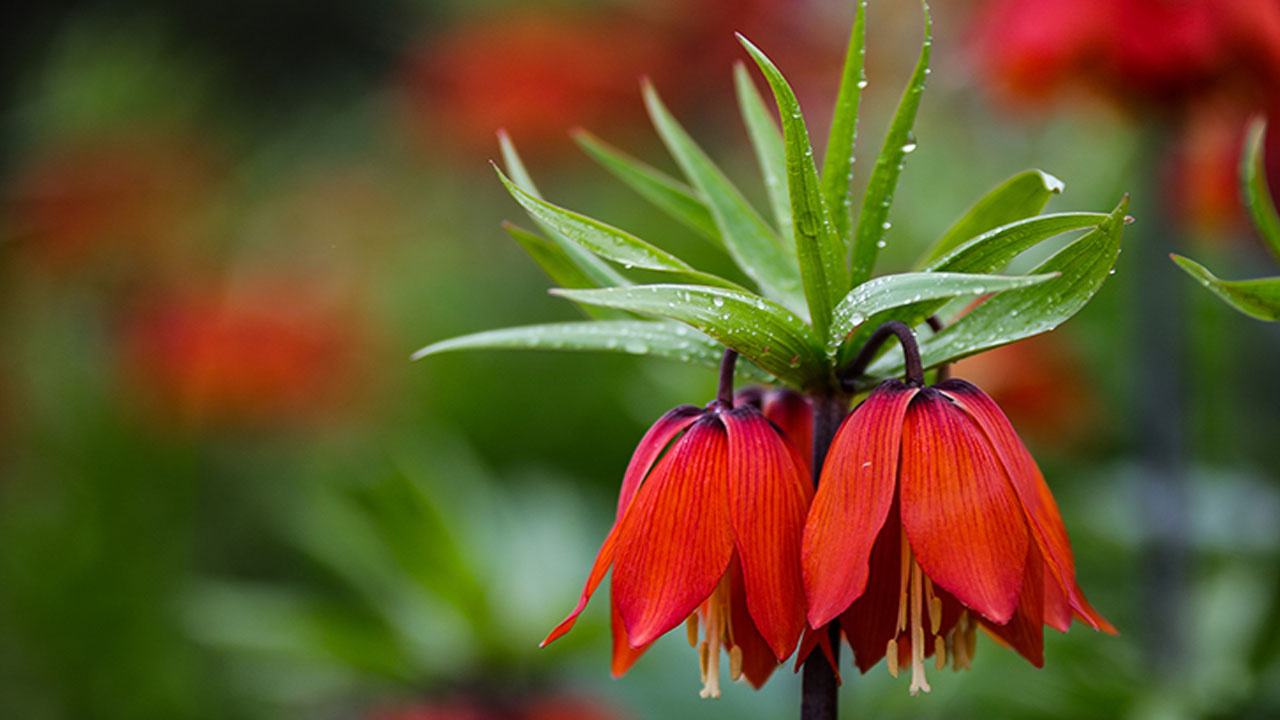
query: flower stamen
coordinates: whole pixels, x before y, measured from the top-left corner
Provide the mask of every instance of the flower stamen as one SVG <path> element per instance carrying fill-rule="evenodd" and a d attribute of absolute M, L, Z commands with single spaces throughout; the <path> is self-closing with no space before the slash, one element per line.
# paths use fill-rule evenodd
<path fill-rule="evenodd" d="M 701 698 L 719 698 L 721 694 L 719 672 L 721 647 L 727 644 L 728 634 L 729 594 L 728 575 L 727 572 L 704 605 L 705 611 L 704 639 L 700 647 L 700 661 L 704 686 L 700 693 Z M 734 648 L 730 649 L 730 674 L 732 678 L 735 674 L 733 652 Z"/>
<path fill-rule="evenodd" d="M 916 695 L 921 691 L 930 692 L 931 688 L 925 676 L 924 660 L 925 652 L 925 634 L 923 624 L 923 587 L 922 578 L 923 574 L 918 564 L 912 557 L 911 570 L 911 640 L 912 662 L 912 678 L 909 690 L 910 694 Z"/>

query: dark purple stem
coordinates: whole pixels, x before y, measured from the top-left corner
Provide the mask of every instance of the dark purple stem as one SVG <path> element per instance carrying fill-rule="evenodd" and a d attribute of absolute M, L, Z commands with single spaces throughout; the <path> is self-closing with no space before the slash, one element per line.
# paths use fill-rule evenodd
<path fill-rule="evenodd" d="M 815 649 L 803 665 L 801 720 L 836 720 L 838 707 L 838 686 L 834 670 L 822 652 Z M 845 396 L 816 395 L 811 398 L 813 409 L 813 480 L 815 489 L 819 482 L 822 467 L 834 437 L 847 411 L 848 402 Z M 840 632 L 838 622 L 834 622 L 827 626 L 833 654 L 838 663 Z"/>
<path fill-rule="evenodd" d="M 862 375 L 878 351 L 880 346 L 891 336 L 896 336 L 902 347 L 905 360 L 905 378 L 907 383 L 920 387 L 924 385 L 924 374 L 918 346 L 914 334 L 906 324 L 899 321 L 890 321 L 879 327 L 867 341 L 854 359 L 840 375 L 847 384 Z"/>
<path fill-rule="evenodd" d="M 733 407 L 734 381 L 736 361 L 739 355 L 737 351 L 726 348 L 722 360 L 716 402 L 729 409 Z"/>

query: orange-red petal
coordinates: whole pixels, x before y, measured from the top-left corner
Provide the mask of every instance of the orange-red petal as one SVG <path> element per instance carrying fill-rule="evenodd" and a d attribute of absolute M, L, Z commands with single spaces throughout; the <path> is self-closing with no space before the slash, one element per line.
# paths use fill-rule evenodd
<path fill-rule="evenodd" d="M 750 405 L 742 405 L 721 415 L 728 437 L 728 495 L 730 515 L 745 583 L 746 603 L 755 626 L 780 662 L 793 652 L 804 626 L 805 594 L 798 560 L 805 520 L 813 492 L 798 454 L 759 411 Z"/>
<path fill-rule="evenodd" d="M 650 647 L 651 643 L 638 648 L 632 648 L 628 640 L 625 628 L 615 602 L 611 599 L 610 605 L 611 611 L 611 629 L 612 647 L 611 670 L 613 677 L 617 678 L 625 674 L 646 650 Z"/>
<path fill-rule="evenodd" d="M 1044 661 L 1043 627 L 1044 623 L 1045 591 L 1044 563 L 1035 544 L 1031 542 L 1017 608 L 1009 622 L 1003 625 L 994 624 L 982 617 L 979 622 L 992 634 L 1019 653 L 1037 668 L 1043 667 Z"/>
<path fill-rule="evenodd" d="M 727 569 L 734 547 L 727 497 L 728 445 L 726 432 L 719 418 L 710 414 L 693 423 L 655 467 L 619 523 L 611 589 L 633 648 L 645 645 L 683 621 L 713 591 Z"/>
<path fill-rule="evenodd" d="M 884 526 L 876 539 L 870 558 L 870 573 L 866 590 L 840 617 L 840 622 L 854 654 L 854 663 L 864 674 L 884 656 L 888 641 L 898 636 L 901 559 L 900 539 L 902 533 L 897 502 L 894 501 Z"/>
<path fill-rule="evenodd" d="M 1087 622 L 1096 629 L 1115 634 L 1115 628 L 1091 607 L 1076 583 L 1074 560 L 1067 533 L 1057 505 L 1038 467 L 1006 417 L 993 400 L 974 385 L 960 379 L 951 379 L 938 384 L 937 388 L 956 401 L 981 429 L 1002 463 L 1027 517 L 1032 534 L 1052 576 L 1059 584 L 1070 606 Z M 1061 616 L 1053 614 L 1055 628 Z"/>
<path fill-rule="evenodd" d="M 747 603 L 747 590 L 745 585 L 741 563 L 736 559 L 730 563 L 730 629 L 732 640 L 728 647 L 738 647 L 742 653 L 743 661 L 743 675 L 753 687 L 759 689 L 778 667 L 779 662 L 774 652 L 754 624 Z"/>
<path fill-rule="evenodd" d="M 865 591 L 868 575 L 868 560 L 878 533 L 885 522 L 894 494 L 898 472 L 903 420 L 910 402 L 919 391 L 896 380 L 887 380 L 877 387 L 864 402 L 847 417 L 836 434 L 824 465 L 816 495 L 806 523 L 801 554 L 805 589 L 809 604 L 808 621 L 813 628 L 825 625 L 845 610 Z"/>
<path fill-rule="evenodd" d="M 1023 512 L 1003 470 L 985 437 L 962 410 L 933 388 L 925 388 L 913 399 L 904 420 L 901 471 L 901 509 L 903 525 L 917 561 L 933 582 L 952 593 L 960 602 L 998 624 L 1007 623 L 1016 609 L 1026 561 L 1029 541 Z"/>
<path fill-rule="evenodd" d="M 577 605 L 565 619 L 553 629 L 545 639 L 540 643 L 540 647 L 544 647 L 562 636 L 570 630 L 576 622 L 577 618 L 587 605 L 589 600 L 609 569 L 615 556 L 618 527 L 615 522 L 598 553 Z"/>
<path fill-rule="evenodd" d="M 812 406 L 806 396 L 789 388 L 777 388 L 764 394 L 762 401 L 762 411 L 765 417 L 781 429 L 785 437 L 800 454 L 806 472 L 811 473 L 813 440 L 813 413 Z"/>
<path fill-rule="evenodd" d="M 625 472 L 619 495 L 615 522 L 621 519 L 640 485 L 671 440 L 706 412 L 701 408 L 689 405 L 675 407 L 663 415 L 644 435 L 636 448 Z"/>

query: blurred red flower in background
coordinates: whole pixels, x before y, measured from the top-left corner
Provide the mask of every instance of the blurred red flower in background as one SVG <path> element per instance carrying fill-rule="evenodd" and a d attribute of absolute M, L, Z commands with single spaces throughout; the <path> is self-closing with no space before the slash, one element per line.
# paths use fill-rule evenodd
<path fill-rule="evenodd" d="M 137 392 L 139 400 L 167 418 L 200 425 L 245 424 L 324 419 L 349 410 L 359 378 L 357 354 L 366 329 L 353 312 L 338 310 L 319 293 L 309 293 L 306 284 L 279 278 L 250 287 L 228 291 L 185 290 L 155 295 L 141 304 L 123 321 L 119 340 L 121 361 L 130 388 Z"/>
<path fill-rule="evenodd" d="M 491 152 L 495 130 L 504 127 L 529 155 L 550 161 L 568 150 L 567 130 L 576 126 L 606 128 L 613 139 L 646 127 L 638 87 L 640 77 L 650 77 L 671 106 L 705 112 L 718 108 L 732 92 L 731 62 L 744 56 L 732 32 L 738 29 L 766 47 L 801 90 L 820 67 L 823 79 L 834 84 L 831 64 L 843 49 L 844 38 L 827 30 L 841 25 L 821 22 L 822 13 L 773 0 L 704 0 L 693 4 L 677 0 L 659 0 L 645 3 L 613 4 L 607 8 L 546 10 L 477 14 L 422 39 L 403 59 L 398 81 L 407 104 L 407 123 L 426 148 L 445 149 L 460 143 L 469 150 Z"/>
<path fill-rule="evenodd" d="M 1094 389 L 1086 376 L 1081 372 L 1080 361 L 1069 343 L 1058 334 L 1044 334 L 965 358 L 955 365 L 955 372 L 984 388 L 1021 432 L 1038 444 L 1063 450 L 1079 447 L 1103 431 L 1105 418 Z"/>
<path fill-rule="evenodd" d="M 989 83 L 1007 99 L 1017 103 L 1040 103 L 1077 91 L 1094 94 L 1149 124 L 1154 119 L 1171 125 L 1179 135 L 1170 149 L 1169 189 L 1184 220 L 1207 234 L 1221 236 L 1226 225 L 1240 225 L 1242 218 L 1235 180 L 1235 168 L 1247 118 L 1252 113 L 1280 111 L 1280 4 L 1274 0 L 988 0 L 973 17 L 973 38 L 978 61 Z M 1273 163 L 1271 173 L 1280 181 L 1280 167 Z"/>
<path fill-rule="evenodd" d="M 136 134 L 91 138 L 33 154 L 19 166 L 6 194 L 9 233 L 37 265 L 56 272 L 70 272 L 104 262 L 136 268 L 141 264 L 170 262 L 183 253 L 183 248 L 199 230 L 199 221 L 221 173 L 208 148 L 198 141 L 166 133 Z"/>
<path fill-rule="evenodd" d="M 1256 106 L 1275 101 L 1274 91 L 1280 87 L 1280 5 L 1273 0 L 989 0 L 978 13 L 974 25 L 979 55 L 990 79 L 1015 98 L 1043 99 L 1076 85 L 1104 94 L 1117 104 L 1139 112 L 1175 110 L 1211 95 L 1231 95 L 1237 104 Z"/>

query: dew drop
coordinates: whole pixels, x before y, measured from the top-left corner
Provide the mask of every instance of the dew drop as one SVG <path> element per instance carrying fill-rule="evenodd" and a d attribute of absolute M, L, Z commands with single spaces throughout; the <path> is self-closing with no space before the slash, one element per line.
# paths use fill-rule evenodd
<path fill-rule="evenodd" d="M 868 82 L 865 78 L 858 81 L 857 86 L 859 89 L 863 89 L 868 86 Z"/>
<path fill-rule="evenodd" d="M 722 297 L 717 296 L 713 298 L 713 303 L 715 307 L 719 308 L 724 306 L 725 302 Z"/>

